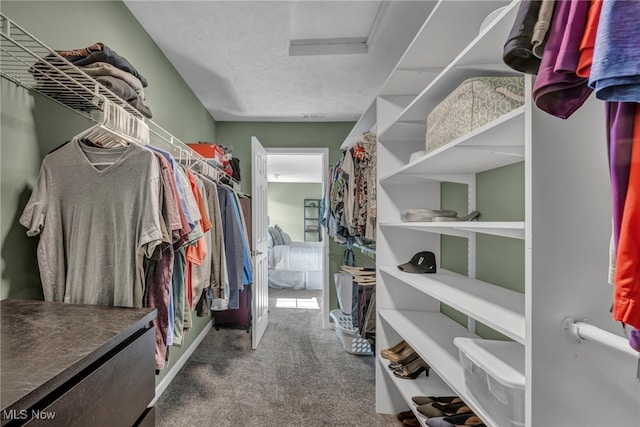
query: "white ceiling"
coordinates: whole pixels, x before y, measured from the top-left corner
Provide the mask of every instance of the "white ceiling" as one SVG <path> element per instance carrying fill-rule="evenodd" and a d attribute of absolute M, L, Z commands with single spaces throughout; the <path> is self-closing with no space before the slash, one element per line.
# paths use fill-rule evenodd
<path fill-rule="evenodd" d="M 125 0 L 126 5 L 154 40 L 214 118 L 219 121 L 356 121 L 369 105 L 435 4 L 431 0 L 409 1 L 150 1 Z M 353 39 L 366 40 L 368 52 L 364 54 L 289 56 L 290 40 L 323 39 Z"/>
<path fill-rule="evenodd" d="M 324 172 L 322 167 L 323 163 L 323 158 L 321 154 L 273 154 L 269 153 L 267 164 L 267 178 L 268 182 L 307 183 L 322 183 L 322 179 Z"/>

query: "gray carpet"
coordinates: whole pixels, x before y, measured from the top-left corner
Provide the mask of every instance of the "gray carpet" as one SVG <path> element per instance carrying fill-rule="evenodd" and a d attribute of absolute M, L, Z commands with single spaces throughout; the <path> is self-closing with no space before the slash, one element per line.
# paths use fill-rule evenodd
<path fill-rule="evenodd" d="M 395 416 L 375 414 L 374 358 L 370 356 L 356 356 L 345 352 L 333 330 L 322 330 L 320 309 L 275 308 L 275 298 L 317 298 L 321 308 L 321 291 L 270 290 L 270 317 L 269 326 L 257 350 L 251 350 L 251 337 L 243 330 L 213 328 L 156 404 L 156 426 L 350 426 L 385 427 L 402 425 Z"/>

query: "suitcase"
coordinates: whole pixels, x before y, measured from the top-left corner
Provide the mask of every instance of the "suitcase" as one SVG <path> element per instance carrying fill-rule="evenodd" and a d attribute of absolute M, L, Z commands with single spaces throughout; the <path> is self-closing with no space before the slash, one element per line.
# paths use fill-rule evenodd
<path fill-rule="evenodd" d="M 239 308 L 234 310 L 214 311 L 214 321 L 213 326 L 218 331 L 220 327 L 241 329 L 245 329 L 248 334 L 251 330 L 251 323 L 252 319 L 251 310 L 252 301 L 251 296 L 251 285 L 247 285 L 243 287 L 243 291 L 239 295 Z"/>

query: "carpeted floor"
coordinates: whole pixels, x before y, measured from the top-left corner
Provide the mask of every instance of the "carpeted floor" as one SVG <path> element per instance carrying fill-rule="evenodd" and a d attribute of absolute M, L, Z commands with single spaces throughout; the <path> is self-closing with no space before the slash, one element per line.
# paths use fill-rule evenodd
<path fill-rule="evenodd" d="M 251 350 L 251 337 L 244 330 L 224 329 L 211 331 L 156 404 L 156 426 L 243 426 L 348 426 L 385 427 L 402 425 L 395 416 L 375 414 L 374 358 L 370 356 L 355 356 L 345 352 L 333 330 L 323 330 L 320 309 L 322 304 L 320 291 L 270 290 L 269 326 L 257 350 Z M 317 298 L 318 309 L 276 307 L 276 301 L 280 298 L 280 305 L 293 305 L 297 301 L 298 305 L 314 304 L 312 298 Z"/>

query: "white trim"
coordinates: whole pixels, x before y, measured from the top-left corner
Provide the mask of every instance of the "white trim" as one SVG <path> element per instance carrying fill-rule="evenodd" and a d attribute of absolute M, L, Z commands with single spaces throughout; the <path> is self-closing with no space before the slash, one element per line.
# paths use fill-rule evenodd
<path fill-rule="evenodd" d="M 155 396 L 149 405 L 150 407 L 154 405 L 180 371 L 190 357 L 203 340 L 212 327 L 213 321 L 212 319 L 200 333 L 193 342 L 183 353 L 159 383 L 155 386 Z"/>
<path fill-rule="evenodd" d="M 329 314 L 330 308 L 329 251 L 329 237 L 324 226 L 323 229 L 323 284 L 322 325 L 323 329 L 332 329 L 332 325 Z M 276 154 L 306 155 L 311 154 L 318 154 L 322 155 L 322 186 L 323 194 L 328 181 L 329 153 L 329 148 L 325 147 L 285 148 L 265 147 L 267 155 Z"/>

